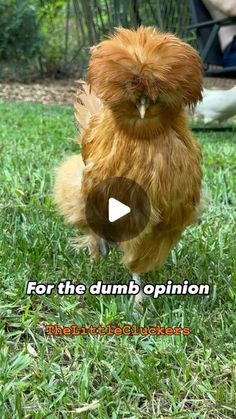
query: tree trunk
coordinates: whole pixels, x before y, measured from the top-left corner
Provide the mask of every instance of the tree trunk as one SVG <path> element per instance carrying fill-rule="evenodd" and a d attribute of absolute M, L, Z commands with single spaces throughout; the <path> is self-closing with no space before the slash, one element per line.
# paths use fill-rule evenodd
<path fill-rule="evenodd" d="M 141 18 L 139 12 L 139 0 L 132 0 L 132 4 L 134 20 L 134 24 L 135 28 L 139 27 L 140 26 L 142 22 L 141 23 Z"/>
<path fill-rule="evenodd" d="M 89 43 L 91 46 L 97 43 L 98 38 L 96 34 L 96 31 L 93 19 L 93 15 L 91 9 L 91 4 L 89 0 L 83 0 L 82 3 L 83 11 L 86 21 L 88 31 L 88 35 Z"/>

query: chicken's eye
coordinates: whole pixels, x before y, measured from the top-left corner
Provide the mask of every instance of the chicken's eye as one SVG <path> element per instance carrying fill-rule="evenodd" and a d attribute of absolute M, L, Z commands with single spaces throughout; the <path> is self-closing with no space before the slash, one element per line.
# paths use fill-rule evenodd
<path fill-rule="evenodd" d="M 127 92 L 132 93 L 133 93 L 137 90 L 138 82 L 135 78 L 134 80 L 132 80 L 127 82 L 125 87 Z"/>

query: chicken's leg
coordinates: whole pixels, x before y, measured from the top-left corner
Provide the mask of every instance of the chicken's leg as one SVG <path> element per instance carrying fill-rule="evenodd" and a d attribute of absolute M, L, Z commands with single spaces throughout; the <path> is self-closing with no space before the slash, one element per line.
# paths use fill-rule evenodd
<path fill-rule="evenodd" d="M 138 304 L 142 304 L 144 295 L 141 289 L 141 282 L 140 275 L 139 275 L 135 273 L 133 273 L 132 276 L 132 278 L 135 283 L 140 286 L 140 290 L 138 294 L 136 294 L 135 298 L 135 302 L 136 306 Z"/>

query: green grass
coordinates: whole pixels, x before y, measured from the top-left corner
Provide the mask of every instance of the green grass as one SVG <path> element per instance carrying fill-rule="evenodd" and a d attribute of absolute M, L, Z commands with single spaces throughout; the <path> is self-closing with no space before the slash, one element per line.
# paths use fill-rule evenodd
<path fill-rule="evenodd" d="M 73 112 L 70 108 L 25 104 L 0 103 L 1 210 L 0 219 L 1 226 L 0 263 L 1 282 L 0 307 L 0 418 L 112 418 L 220 418 L 236 418 L 236 366 L 235 352 L 236 318 L 235 313 L 236 293 L 235 245 L 236 241 L 235 216 L 236 176 L 235 133 L 197 133 L 198 138 L 202 145 L 205 182 L 211 198 L 201 223 L 188 229 L 179 244 L 172 252 L 163 269 L 146 275 L 145 281 L 165 283 L 168 278 L 180 283 L 186 278 L 193 282 L 211 284 L 210 296 L 175 297 L 166 295 L 156 300 L 147 297 L 142 308 L 135 308 L 127 297 L 61 296 L 25 296 L 25 282 L 32 279 L 45 283 L 56 283 L 66 279 L 90 285 L 99 279 L 125 283 L 129 280 L 129 273 L 119 263 L 119 256 L 115 250 L 92 271 L 86 252 L 76 253 L 68 241 L 76 232 L 65 224 L 54 208 L 51 195 L 54 166 L 67 155 L 77 152 L 77 146 L 72 140 L 75 135 Z M 46 337 L 44 331 L 45 324 L 71 325 L 112 324 L 123 325 L 128 323 L 138 325 L 189 326 L 192 333 L 188 336 L 154 336 Z M 76 410 L 96 400 L 100 401 L 94 410 L 81 414 Z"/>

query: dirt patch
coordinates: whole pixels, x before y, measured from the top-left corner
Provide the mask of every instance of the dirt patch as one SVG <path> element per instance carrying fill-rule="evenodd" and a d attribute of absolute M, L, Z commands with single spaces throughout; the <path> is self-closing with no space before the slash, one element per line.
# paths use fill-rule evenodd
<path fill-rule="evenodd" d="M 72 106 L 75 100 L 75 95 L 78 85 L 77 81 L 73 79 L 69 79 L 67 80 L 41 80 L 37 83 L 26 84 L 17 82 L 5 83 L 4 82 L 0 83 L 0 100 L 23 102 L 33 102 L 45 104 L 60 104 Z M 234 86 L 236 80 L 234 80 L 208 78 L 204 80 L 204 86 L 208 88 L 224 89 L 228 89 Z"/>
<path fill-rule="evenodd" d="M 41 81 L 38 83 L 27 84 L 15 82 L 8 83 L 0 82 L 0 100 L 2 99 L 7 101 L 24 102 L 35 102 L 45 104 L 56 104 L 73 105 L 75 98 L 75 94 L 78 85 L 75 80 L 51 81 Z"/>

